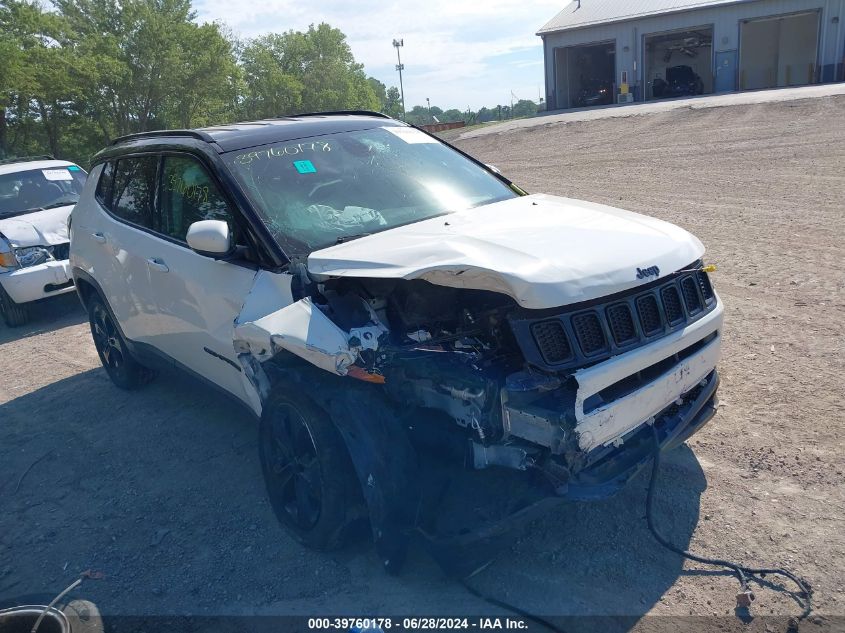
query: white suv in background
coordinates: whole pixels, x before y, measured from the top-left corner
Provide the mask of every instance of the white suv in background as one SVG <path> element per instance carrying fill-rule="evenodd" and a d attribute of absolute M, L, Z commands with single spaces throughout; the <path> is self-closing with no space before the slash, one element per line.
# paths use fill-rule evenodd
<path fill-rule="evenodd" d="M 469 517 L 526 518 L 560 499 L 595 499 L 614 494 L 660 450 L 677 446 L 715 415 L 723 307 L 708 278 L 701 242 L 684 230 L 660 220 L 598 204 L 523 191 L 503 175 L 420 130 L 378 114 L 342 111 L 192 130 L 149 132 L 120 139 L 94 157 L 91 177 L 74 212 L 71 233 L 71 272 L 89 316 L 93 339 L 106 372 L 119 387 L 134 388 L 151 379 L 155 368 L 176 365 L 233 397 L 260 421 L 260 456 L 269 498 L 278 519 L 299 541 L 318 549 L 336 546 L 359 518 L 369 523 L 380 558 L 391 572 L 400 567 L 411 534 L 423 535 L 444 561 L 467 539 L 468 524 L 444 525 L 489 498 L 492 511 Z"/>
<path fill-rule="evenodd" d="M 39 300 L 73 290 L 73 281 L 69 271 L 68 258 L 69 248 L 68 221 L 71 210 L 78 200 L 87 177 L 85 171 L 72 162 L 41 157 L 0 160 L 0 315 L 6 324 L 11 327 L 23 325 L 27 319 L 27 304 Z"/>

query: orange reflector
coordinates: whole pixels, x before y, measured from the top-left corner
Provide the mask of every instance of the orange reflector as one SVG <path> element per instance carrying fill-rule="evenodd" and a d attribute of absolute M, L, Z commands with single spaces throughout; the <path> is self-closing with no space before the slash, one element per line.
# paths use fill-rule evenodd
<path fill-rule="evenodd" d="M 371 383 L 384 384 L 386 381 L 384 375 L 370 373 L 358 366 L 353 365 L 348 368 L 347 375 L 356 379 Z"/>

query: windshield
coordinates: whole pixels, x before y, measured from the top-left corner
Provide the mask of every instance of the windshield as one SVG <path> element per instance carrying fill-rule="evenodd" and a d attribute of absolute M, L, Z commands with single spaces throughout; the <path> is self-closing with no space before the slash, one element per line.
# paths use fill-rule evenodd
<path fill-rule="evenodd" d="M 442 143 L 414 128 L 394 126 L 326 135 L 232 152 L 224 158 L 251 198 L 273 236 L 288 254 L 308 252 L 354 238 L 430 218 L 515 197 L 516 193 L 503 182 L 478 165 Z"/>
<path fill-rule="evenodd" d="M 24 212 L 74 204 L 78 201 L 86 179 L 86 173 L 77 165 L 18 171 L 0 175 L 0 217 L 20 214 Z"/>

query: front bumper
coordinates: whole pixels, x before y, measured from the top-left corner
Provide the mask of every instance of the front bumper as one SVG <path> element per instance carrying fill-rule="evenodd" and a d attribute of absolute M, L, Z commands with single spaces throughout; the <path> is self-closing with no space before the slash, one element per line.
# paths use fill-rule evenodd
<path fill-rule="evenodd" d="M 15 303 L 22 304 L 57 295 L 73 290 L 73 283 L 68 259 L 60 261 L 51 261 L 31 267 L 23 268 L 0 274 L 0 284 Z"/>
<path fill-rule="evenodd" d="M 423 533 L 423 544 L 449 575 L 464 577 L 488 564 L 498 551 L 512 544 L 514 531 L 526 528 L 532 522 L 567 501 L 585 501 L 602 499 L 617 493 L 634 477 L 649 464 L 657 449 L 655 442 L 655 429 L 660 452 L 668 451 L 678 446 L 704 426 L 716 414 L 719 379 L 717 371 L 713 370 L 692 392 L 681 407 L 673 407 L 655 418 L 653 425 L 643 425 L 628 434 L 620 446 L 601 447 L 590 452 L 587 466 L 570 479 L 567 485 L 557 489 L 557 496 L 544 495 L 505 518 L 489 522 L 471 531 L 463 530 L 457 533 L 437 535 Z"/>
<path fill-rule="evenodd" d="M 595 449 L 587 455 L 586 466 L 571 478 L 567 486 L 558 490 L 558 495 L 571 500 L 594 500 L 608 497 L 622 489 L 650 460 L 656 449 L 652 425 L 645 424 L 628 433 L 617 446 L 612 445 Z M 662 414 L 655 417 L 653 425 L 657 432 L 660 450 L 665 451 L 675 448 L 695 433 L 714 417 L 718 404 L 716 393 L 720 381 L 717 370 L 713 370 L 696 388 L 685 394 L 684 404 L 680 406 L 673 405 Z"/>

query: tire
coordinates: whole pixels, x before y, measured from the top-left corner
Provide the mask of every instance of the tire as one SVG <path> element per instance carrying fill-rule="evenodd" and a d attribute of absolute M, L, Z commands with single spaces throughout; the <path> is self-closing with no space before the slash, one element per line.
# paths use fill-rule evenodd
<path fill-rule="evenodd" d="M 135 389 L 151 381 L 155 376 L 155 372 L 137 362 L 132 356 L 120 331 L 102 300 L 97 296 L 92 296 L 89 302 L 89 322 L 94 343 L 103 366 L 113 383 L 120 388 L 128 390 Z"/>
<path fill-rule="evenodd" d="M 356 520 L 363 516 L 363 496 L 346 445 L 328 414 L 307 398 L 298 393 L 282 390 L 273 394 L 264 409 L 260 425 L 259 454 L 270 504 L 279 522 L 297 541 L 312 549 L 326 551 L 340 547 L 351 533 Z"/>
<path fill-rule="evenodd" d="M 29 319 L 28 311 L 25 306 L 14 302 L 4 289 L 0 283 L 0 312 L 4 321 L 8 327 L 18 327 L 27 323 Z"/>

